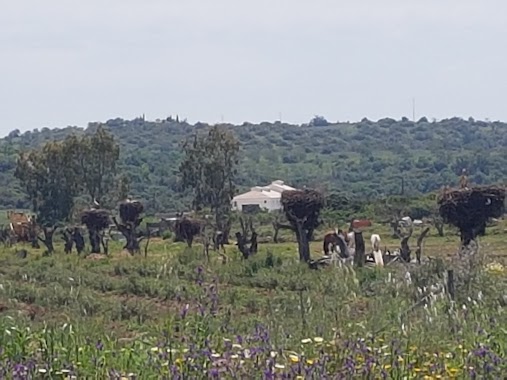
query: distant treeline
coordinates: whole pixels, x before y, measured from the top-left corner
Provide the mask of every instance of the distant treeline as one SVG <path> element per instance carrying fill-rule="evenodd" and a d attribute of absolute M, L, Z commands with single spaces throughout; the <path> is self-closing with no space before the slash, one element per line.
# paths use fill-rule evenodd
<path fill-rule="evenodd" d="M 241 142 L 241 160 L 236 181 L 241 191 L 255 185 L 263 185 L 280 178 L 294 187 L 314 187 L 331 192 L 344 193 L 357 199 L 369 200 L 403 193 L 412 196 L 430 192 L 446 184 L 456 184 L 462 168 L 468 168 L 471 182 L 479 184 L 502 182 L 507 176 L 507 123 L 455 118 L 438 121 L 430 121 L 423 117 L 415 123 L 407 119 L 395 120 L 389 118 L 373 121 L 365 119 L 356 123 L 333 123 L 320 116 L 304 125 L 292 125 L 278 122 L 257 124 L 227 125 Z M 165 120 L 149 121 L 139 118 L 133 120 L 113 119 L 102 124 L 116 137 L 120 147 L 120 170 L 130 176 L 132 195 L 144 201 L 148 212 L 158 212 L 187 209 L 190 204 L 188 195 L 181 190 L 177 170 L 182 155 L 180 142 L 197 130 L 207 128 L 205 123 L 190 124 L 171 118 Z M 73 133 L 86 133 L 97 129 L 98 123 L 91 123 L 86 130 L 73 127 L 51 130 L 47 128 L 21 133 L 17 130 L 0 140 L 0 208 L 29 208 L 30 206 L 13 174 L 15 169 L 18 152 L 39 146 L 47 141 L 60 140 Z"/>

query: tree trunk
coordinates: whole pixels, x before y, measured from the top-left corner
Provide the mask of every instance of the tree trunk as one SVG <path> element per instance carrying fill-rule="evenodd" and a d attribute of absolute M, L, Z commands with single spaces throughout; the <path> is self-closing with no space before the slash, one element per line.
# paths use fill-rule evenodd
<path fill-rule="evenodd" d="M 41 248 L 40 247 L 39 242 L 37 235 L 37 232 L 35 223 L 32 221 L 30 224 L 29 230 L 31 243 L 32 248 L 37 249 Z"/>
<path fill-rule="evenodd" d="M 73 239 L 75 243 L 76 247 L 77 253 L 80 254 L 82 253 L 85 247 L 85 241 L 83 236 L 80 230 L 76 228 L 73 233 Z"/>
<path fill-rule="evenodd" d="M 410 236 L 406 237 L 404 237 L 401 242 L 401 250 L 400 255 L 403 261 L 408 262 L 410 262 L 410 256 L 411 252 L 408 242 L 410 238 Z"/>
<path fill-rule="evenodd" d="M 417 240 L 416 258 L 418 263 L 421 264 L 422 248 L 422 244 L 424 239 L 427 235 L 429 233 L 430 229 L 428 226 L 421 234 Z"/>
<path fill-rule="evenodd" d="M 308 236 L 308 231 L 305 231 L 303 228 L 302 222 L 297 223 L 296 238 L 297 236 L 299 255 L 300 261 L 308 263 L 310 260 L 310 252 Z"/>
<path fill-rule="evenodd" d="M 100 232 L 97 230 L 93 228 L 94 229 L 89 229 L 89 237 L 91 249 L 91 253 L 101 253 L 101 245 Z"/>
<path fill-rule="evenodd" d="M 440 222 L 436 222 L 435 224 L 435 228 L 437 229 L 438 234 L 440 237 L 444 237 L 444 224 Z"/>
<path fill-rule="evenodd" d="M 278 224 L 277 222 L 273 222 L 274 233 L 273 237 L 273 241 L 276 245 L 278 243 L 278 239 L 279 229 Z"/>
<path fill-rule="evenodd" d="M 137 220 L 136 223 L 119 224 L 115 218 L 112 218 L 118 230 L 122 233 L 126 240 L 126 245 L 123 247 L 132 255 L 140 252 L 140 243 L 139 245 L 141 239 L 138 238 L 136 230 L 137 226 L 141 223 L 142 219 Z"/>
<path fill-rule="evenodd" d="M 64 252 L 67 254 L 71 253 L 73 248 L 74 242 L 72 234 L 73 233 L 68 230 L 64 230 L 62 233 L 64 241 Z"/>
<path fill-rule="evenodd" d="M 354 235 L 355 242 L 355 246 L 354 265 L 358 267 L 362 267 L 365 265 L 366 261 L 365 250 L 365 246 L 364 239 L 362 235 L 362 232 L 355 232 Z"/>
<path fill-rule="evenodd" d="M 108 237 L 106 240 L 105 235 L 105 234 L 103 231 L 100 236 L 101 244 L 103 248 L 103 251 L 105 255 L 108 255 L 108 245 L 109 241 Z"/>
<path fill-rule="evenodd" d="M 222 243 L 225 244 L 229 244 L 229 236 L 231 227 L 230 216 L 222 212 L 219 208 L 215 208 L 215 221 L 217 229 L 222 232 Z"/>
<path fill-rule="evenodd" d="M 43 227 L 44 238 L 43 239 L 39 237 L 39 240 L 46 246 L 47 250 L 47 252 L 51 254 L 52 253 L 54 252 L 53 240 L 53 236 L 56 229 L 57 228 L 49 227 Z"/>

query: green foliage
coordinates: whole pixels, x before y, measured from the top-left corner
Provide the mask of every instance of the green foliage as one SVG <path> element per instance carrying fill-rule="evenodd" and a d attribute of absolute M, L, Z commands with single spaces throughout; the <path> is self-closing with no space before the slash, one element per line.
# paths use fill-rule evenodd
<path fill-rule="evenodd" d="M 456 118 L 433 122 L 422 119 L 416 122 L 386 118 L 374 122 L 366 120 L 355 123 L 337 123 L 319 127 L 302 126 L 279 123 L 245 124 L 225 127 L 232 131 L 241 144 L 236 177 L 237 191 L 244 191 L 253 186 L 265 184 L 280 178 L 295 187 L 325 188 L 354 195 L 362 201 L 401 193 L 401 176 L 405 178 L 405 195 L 410 197 L 439 189 L 443 184 L 456 185 L 461 168 L 468 167 L 470 182 L 480 184 L 489 184 L 503 181 L 507 174 L 507 124 L 500 122 L 486 122 Z M 103 124 L 115 138 L 121 150 L 117 171 L 129 174 L 132 195 L 145 203 L 148 212 L 164 212 L 188 209 L 192 202 L 192 193 L 181 193 L 178 168 L 182 159 L 181 142 L 198 132 L 204 132 L 210 126 L 200 123 L 193 126 L 183 122 L 177 123 L 173 119 L 151 122 L 140 119 L 129 120 L 113 119 Z M 99 125 L 92 124 L 85 130 L 72 127 L 54 130 L 44 129 L 21 133 L 13 133 L 0 141 L 0 184 L 3 189 L 0 199 L 0 208 L 28 208 L 29 204 L 24 200 L 22 188 L 13 179 L 18 152 L 40 147 L 50 140 L 62 140 L 70 134 L 86 135 L 93 133 Z"/>
<path fill-rule="evenodd" d="M 74 203 L 74 198 L 79 192 L 79 181 L 73 146 L 65 141 L 48 143 L 40 150 L 31 152 L 27 154 L 22 154 L 19 158 L 15 174 L 23 186 L 32 204 L 33 211 L 37 214 L 38 223 L 45 226 L 53 226 L 58 222 L 68 220 L 72 211 Z"/>
<path fill-rule="evenodd" d="M 85 194 L 97 200 L 108 195 L 111 191 L 116 168 L 116 162 L 119 156 L 119 148 L 112 135 L 108 134 L 104 129 L 99 127 L 92 136 L 81 136 L 71 135 L 60 141 L 45 143 L 40 149 L 33 149 L 29 152 L 22 152 L 19 156 L 14 176 L 19 180 L 25 193 L 28 197 L 39 223 L 45 226 L 53 226 L 59 222 L 68 221 L 73 211 L 76 198 L 79 194 Z"/>
<path fill-rule="evenodd" d="M 114 181 L 116 173 L 116 165 L 119 158 L 120 149 L 113 136 L 107 132 L 102 126 L 99 126 L 93 135 L 85 135 L 79 138 L 75 137 L 70 139 L 74 147 L 79 168 L 79 172 L 81 179 L 81 185 L 88 196 L 93 200 L 102 201 L 104 197 L 109 195 L 114 187 Z M 126 178 L 122 176 L 119 191 L 123 193 L 127 191 L 128 186 L 128 182 Z"/>
<path fill-rule="evenodd" d="M 230 213 L 230 203 L 235 192 L 235 176 L 237 172 L 236 167 L 238 161 L 239 143 L 231 132 L 222 127 L 214 126 L 204 134 L 196 134 L 187 139 L 183 144 L 183 152 L 184 156 L 179 168 L 183 187 L 187 189 L 192 189 L 194 207 L 199 210 L 203 207 L 210 207 L 211 211 L 215 213 L 217 226 L 221 230 L 223 230 L 223 216 Z"/>

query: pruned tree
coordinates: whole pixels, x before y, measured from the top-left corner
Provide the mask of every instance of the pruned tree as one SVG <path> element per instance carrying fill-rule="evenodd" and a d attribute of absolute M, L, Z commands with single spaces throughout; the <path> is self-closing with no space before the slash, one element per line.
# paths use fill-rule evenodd
<path fill-rule="evenodd" d="M 427 227 L 420 235 L 417 240 L 416 257 L 418 263 L 420 264 L 421 262 L 422 250 L 423 242 L 430 230 L 430 227 Z"/>
<path fill-rule="evenodd" d="M 81 217 L 81 221 L 87 228 L 89 233 L 89 237 L 91 249 L 91 253 L 101 253 L 101 245 L 104 249 L 104 253 L 107 254 L 107 248 L 103 241 L 103 235 L 105 230 L 110 226 L 111 222 L 110 216 L 108 210 L 98 209 L 90 209 L 83 212 Z"/>
<path fill-rule="evenodd" d="M 195 134 L 184 142 L 182 147 L 184 156 L 179 168 L 179 172 L 183 188 L 193 190 L 193 205 L 195 210 L 199 210 L 204 207 L 209 207 L 214 215 L 217 230 L 223 232 L 223 237 L 227 243 L 230 227 L 228 223 L 230 218 L 231 202 L 235 192 L 234 180 L 236 175 L 236 167 L 238 163 L 239 143 L 232 133 L 223 127 L 215 126 L 209 129 L 206 134 Z"/>
<path fill-rule="evenodd" d="M 174 229 L 175 235 L 176 236 L 175 240 L 181 241 L 185 241 L 190 249 L 193 243 L 194 238 L 200 234 L 203 226 L 201 221 L 183 216 L 176 221 Z"/>
<path fill-rule="evenodd" d="M 62 237 L 64 241 L 64 252 L 67 254 L 71 253 L 74 244 L 74 240 L 73 240 L 70 228 L 66 228 L 60 233 L 62 233 Z"/>
<path fill-rule="evenodd" d="M 241 232 L 236 232 L 237 245 L 239 250 L 242 254 L 244 259 L 247 259 L 251 256 L 257 253 L 258 246 L 257 239 L 257 234 L 253 226 L 253 222 L 252 218 L 249 218 L 248 223 L 244 222 L 243 218 L 240 217 Z"/>
<path fill-rule="evenodd" d="M 411 258 L 411 250 L 409 246 L 409 240 L 411 237 L 413 233 L 413 228 L 411 225 L 408 229 L 408 233 L 403 234 L 405 235 L 400 235 L 401 240 L 400 255 L 401 259 L 405 261 L 406 262 L 410 262 Z"/>
<path fill-rule="evenodd" d="M 64 222 L 69 220 L 74 204 L 74 198 L 79 192 L 79 172 L 76 165 L 75 154 L 72 145 L 66 140 L 62 142 L 48 142 L 41 149 L 32 151 L 28 153 L 22 153 L 18 159 L 15 175 L 20 181 L 32 205 L 32 209 L 35 213 L 37 222 L 43 233 L 43 237 L 37 237 L 46 246 L 48 253 L 52 253 L 54 249 L 53 242 L 53 235 L 59 222 Z"/>
<path fill-rule="evenodd" d="M 310 262 L 310 252 L 309 245 L 310 237 L 315 229 L 320 224 L 319 215 L 324 203 L 324 199 L 321 193 L 315 190 L 308 189 L 302 190 L 290 190 L 282 192 L 281 201 L 284 212 L 288 221 L 295 232 L 298 243 L 299 255 L 301 261 Z"/>
<path fill-rule="evenodd" d="M 61 231 L 64 242 L 64 252 L 68 254 L 72 252 L 75 243 L 77 253 L 80 254 L 82 253 L 85 247 L 85 242 L 81 231 L 79 227 L 67 227 Z"/>
<path fill-rule="evenodd" d="M 292 226 L 288 223 L 285 217 L 283 212 L 277 210 L 271 213 L 273 218 L 272 223 L 274 235 L 273 233 L 273 242 L 277 244 L 278 242 L 279 244 L 279 231 L 284 229 L 293 230 Z"/>
<path fill-rule="evenodd" d="M 443 188 L 437 199 L 437 203 L 439 207 L 439 213 L 445 222 L 453 225 L 460 230 L 461 246 L 459 251 L 476 253 L 479 247 L 475 247 L 477 236 L 485 233 L 486 223 L 492 218 L 502 217 L 505 211 L 506 188 L 503 186 L 477 186 L 455 189 Z"/>
<path fill-rule="evenodd" d="M 120 218 L 120 222 L 118 222 L 117 218 L 113 216 L 113 221 L 119 231 L 124 235 L 126 242 L 124 248 L 132 255 L 136 254 L 140 252 L 140 243 L 143 238 L 137 230 L 143 219 L 141 216 L 144 210 L 144 207 L 142 203 L 138 201 L 134 201 L 126 200 L 120 204 L 119 210 Z"/>

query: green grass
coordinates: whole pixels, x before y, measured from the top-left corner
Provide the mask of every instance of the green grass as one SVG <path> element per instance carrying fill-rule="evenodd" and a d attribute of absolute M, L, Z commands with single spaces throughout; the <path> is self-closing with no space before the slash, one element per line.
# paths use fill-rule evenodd
<path fill-rule="evenodd" d="M 119 243 L 112 243 L 110 256 L 101 259 L 64 255 L 58 243 L 55 255 L 43 257 L 41 251 L 31 250 L 26 260 L 15 256 L 16 247 L 0 251 L 0 366 L 8 370 L 7 378 L 12 377 L 14 363 L 23 363 L 40 377 L 61 378 L 73 373 L 82 378 L 136 374 L 138 378 L 177 378 L 177 373 L 193 378 L 213 377 L 215 368 L 224 377 L 256 376 L 270 368 L 280 375 L 299 366 L 299 376 L 313 378 L 339 373 L 346 377 L 352 359 L 355 373 L 376 378 L 384 373 L 393 378 L 463 375 L 473 371 L 484 376 L 498 376 L 488 366 L 495 361 L 495 371 L 505 370 L 506 364 L 495 359 L 506 355 L 506 331 L 502 327 L 507 321 L 501 298 L 507 289 L 503 276 L 485 272 L 482 262 L 469 269 L 451 266 L 456 272 L 456 304 L 443 295 L 423 300 L 418 307 L 412 308 L 425 294 L 424 286 L 445 282 L 442 276 L 458 243 L 458 237 L 451 234 L 442 238 L 432 235 L 426 240 L 424 255 L 442 259 L 412 269 L 412 283 L 406 283 L 402 268 L 358 270 L 331 268 L 313 272 L 297 261 L 296 243 L 263 244 L 256 256 L 244 262 L 234 245 L 227 247 L 228 264 L 224 265 L 215 253 L 207 263 L 199 245 L 190 250 L 182 244 L 159 240 L 151 241 L 148 256 L 132 257 L 122 252 Z M 486 261 L 504 262 L 507 237 L 501 224 L 490 229 L 488 235 L 481 239 L 481 256 Z M 227 340 L 257 352 L 255 361 L 249 360 L 241 350 L 242 364 L 234 359 L 236 347 L 230 346 Z M 375 225 L 374 230 L 380 232 L 385 246 L 394 247 L 398 243 L 388 238 L 387 228 Z M 320 255 L 321 242 L 314 242 L 311 248 L 313 257 Z M 487 356 L 468 354 L 480 349 L 482 343 L 487 349 Z M 301 343 L 316 337 L 324 342 Z M 224 363 L 204 351 L 214 351 Z M 184 365 L 190 354 L 194 364 Z M 266 360 L 273 360 L 272 366 L 265 364 Z M 368 350 L 358 347 L 364 343 Z M 368 244 L 369 233 L 364 234 Z"/>

